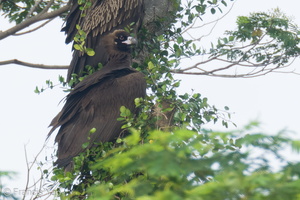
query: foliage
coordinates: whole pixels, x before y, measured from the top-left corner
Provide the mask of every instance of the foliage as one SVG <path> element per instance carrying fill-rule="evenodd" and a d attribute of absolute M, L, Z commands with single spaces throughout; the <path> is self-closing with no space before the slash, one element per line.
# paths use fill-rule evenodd
<path fill-rule="evenodd" d="M 123 139 L 122 143 L 111 150 L 103 151 L 103 145 L 98 146 L 98 156 L 90 152 L 85 155 L 75 159 L 75 163 L 90 156 L 89 163 L 91 167 L 89 174 L 92 178 L 83 180 L 79 179 L 83 173 L 89 172 L 76 169 L 82 163 L 74 165 L 77 173 L 75 184 L 73 175 L 68 172 L 64 174 L 62 170 L 53 177 L 60 179 L 60 188 L 69 189 L 67 193 L 61 193 L 62 197 L 67 194 L 66 198 L 83 198 L 104 200 L 115 199 L 216 199 L 299 199 L 299 163 L 286 162 L 282 156 L 282 150 L 291 145 L 293 141 L 287 136 L 288 132 L 283 131 L 274 136 L 269 136 L 263 133 L 253 132 L 258 123 L 253 123 L 239 130 L 224 132 L 203 131 L 200 133 L 185 129 L 178 129 L 171 132 L 153 131 L 145 138 L 140 131 L 132 129 L 130 135 Z M 282 166 L 278 172 L 272 163 L 278 163 Z M 294 149 L 299 149 L 299 145 Z"/>
<path fill-rule="evenodd" d="M 171 133 L 158 131 L 151 132 L 145 141 L 143 145 L 138 145 L 140 134 L 136 131 L 130 136 L 125 139 L 126 148 L 122 147 L 109 152 L 95 164 L 94 168 L 110 171 L 113 175 L 111 181 L 102 181 L 88 189 L 91 193 L 90 199 L 112 199 L 118 196 L 123 197 L 123 199 L 242 199 L 286 199 L 296 199 L 299 194 L 299 171 L 296 170 L 300 163 L 294 164 L 290 163 L 285 165 L 281 172 L 272 172 L 272 166 L 265 160 L 269 157 L 265 155 L 265 151 L 271 150 L 270 153 L 279 158 L 279 149 L 292 142 L 285 136 L 286 132 L 271 137 L 260 133 L 248 135 L 243 135 L 245 130 L 225 133 L 218 133 L 209 131 L 201 134 L 184 129 L 179 129 Z M 251 153 L 240 148 L 242 147 L 255 148 L 251 150 L 261 151 L 261 155 L 251 159 Z"/>

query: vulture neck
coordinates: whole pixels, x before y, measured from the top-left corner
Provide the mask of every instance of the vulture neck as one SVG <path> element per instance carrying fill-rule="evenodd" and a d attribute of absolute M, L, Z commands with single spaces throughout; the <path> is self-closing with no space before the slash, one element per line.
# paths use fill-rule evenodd
<path fill-rule="evenodd" d="M 122 53 L 118 52 L 120 53 L 112 54 L 109 56 L 107 66 L 109 66 L 109 68 L 122 68 L 126 67 L 127 68 L 131 66 L 131 55 L 128 53 Z"/>

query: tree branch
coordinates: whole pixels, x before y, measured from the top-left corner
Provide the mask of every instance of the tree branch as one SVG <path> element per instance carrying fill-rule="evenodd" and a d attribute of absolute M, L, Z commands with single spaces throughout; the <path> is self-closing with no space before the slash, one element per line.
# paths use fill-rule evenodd
<path fill-rule="evenodd" d="M 234 66 L 245 66 L 240 63 L 233 63 L 233 62 L 226 66 L 222 68 L 218 68 L 213 70 L 205 70 L 200 68 L 195 65 L 194 67 L 189 69 L 189 70 L 194 69 L 200 70 L 202 72 L 197 72 L 193 71 L 191 72 L 184 70 L 179 70 L 181 69 L 175 70 L 171 70 L 171 72 L 175 74 L 194 75 L 204 75 L 216 77 L 229 78 L 250 78 L 262 76 L 266 75 L 272 72 L 272 73 L 276 72 L 277 73 L 290 73 L 294 74 L 299 75 L 298 73 L 293 70 L 294 71 L 280 71 L 281 69 L 286 68 L 287 68 L 292 65 L 296 58 L 294 58 L 289 64 L 275 67 L 267 68 L 267 66 L 263 65 L 258 66 L 258 64 L 255 69 L 250 72 L 246 73 L 234 74 L 219 74 L 221 73 L 216 74 L 215 72 L 219 72 L 230 68 Z M 251 66 L 254 67 L 256 67 L 255 66 Z"/>
<path fill-rule="evenodd" d="M 35 23 L 46 19 L 51 19 L 56 17 L 65 12 L 69 10 L 70 4 L 68 4 L 58 9 L 51 12 L 43 13 L 43 12 L 26 20 L 19 24 L 5 31 L 1 32 L 0 33 L 0 40 L 1 40 L 16 33 L 17 32 Z"/>
<path fill-rule="evenodd" d="M 43 27 L 54 19 L 54 18 L 48 20 L 47 21 L 33 29 L 23 32 L 19 33 L 13 34 L 13 36 L 18 36 L 30 33 L 35 31 Z"/>
<path fill-rule="evenodd" d="M 69 66 L 67 65 L 52 65 L 36 64 L 30 63 L 22 61 L 15 59 L 11 59 L 13 60 L 0 61 L 0 65 L 4 65 L 13 64 L 21 65 L 27 67 L 43 69 L 68 69 Z"/>

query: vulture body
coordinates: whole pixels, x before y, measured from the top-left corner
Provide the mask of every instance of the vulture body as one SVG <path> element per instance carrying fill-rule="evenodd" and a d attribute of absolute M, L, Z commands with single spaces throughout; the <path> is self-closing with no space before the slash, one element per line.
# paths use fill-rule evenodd
<path fill-rule="evenodd" d="M 146 82 L 142 73 L 137 71 L 131 67 L 130 45 L 136 41 L 130 37 L 128 33 L 123 30 L 115 30 L 113 33 L 103 36 L 102 40 L 104 48 L 107 52 L 108 56 L 108 61 L 102 69 L 88 76 L 74 87 L 72 91 L 67 95 L 65 104 L 61 111 L 52 121 L 50 125 L 52 128 L 49 133 L 48 138 L 54 130 L 60 127 L 55 139 L 58 144 L 57 156 L 58 158 L 55 164 L 59 167 L 69 168 L 72 164 L 72 158 L 85 150 L 82 147 L 82 143 L 91 142 L 87 148 L 91 148 L 94 142 L 102 142 L 113 141 L 122 134 L 124 130 L 121 130 L 122 122 L 116 120 L 120 115 L 120 107 L 124 106 L 131 110 L 132 113 L 137 113 L 138 111 L 135 106 L 134 101 L 135 98 L 144 97 L 146 94 Z M 90 130 L 94 128 L 97 130 L 93 133 L 89 134 Z M 90 135 L 90 140 L 87 139 Z"/>
<path fill-rule="evenodd" d="M 133 23 L 135 23 L 134 28 L 135 34 L 140 27 L 144 17 L 144 0 L 91 0 L 92 5 L 89 7 L 82 10 L 79 8 L 84 5 L 78 5 L 78 0 L 71 0 L 72 5 L 69 13 L 66 19 L 66 25 L 62 30 L 67 34 L 66 43 L 71 43 L 78 31 L 75 25 L 79 25 L 81 30 L 83 30 L 86 34 L 85 44 L 87 48 L 92 48 L 95 52 L 95 56 L 89 56 L 78 50 L 74 50 L 73 57 L 68 70 L 67 81 L 70 81 L 73 73 L 77 74 L 80 77 L 84 75 L 83 71 L 86 65 L 89 65 L 95 68 L 98 66 L 98 63 L 106 64 L 108 57 L 103 46 L 102 37 L 118 29 L 123 29 Z"/>

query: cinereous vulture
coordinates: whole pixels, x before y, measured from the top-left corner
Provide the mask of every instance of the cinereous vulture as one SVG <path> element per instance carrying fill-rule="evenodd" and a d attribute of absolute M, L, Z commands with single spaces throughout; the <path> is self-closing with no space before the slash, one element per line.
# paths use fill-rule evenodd
<path fill-rule="evenodd" d="M 47 136 L 49 137 L 55 129 L 60 128 L 54 141 L 58 144 L 57 157 L 55 164 L 59 167 L 70 168 L 72 165 L 72 158 L 85 150 L 82 147 L 82 143 L 91 142 L 87 148 L 91 148 L 94 142 L 102 142 L 113 141 L 117 138 L 122 135 L 124 130 L 121 130 L 122 122 L 116 120 L 120 115 L 120 107 L 124 106 L 131 110 L 132 113 L 138 113 L 133 99 L 146 96 L 146 82 L 142 73 L 132 68 L 131 67 L 131 60 L 130 47 L 137 41 L 123 30 L 115 30 L 114 32 L 103 36 L 102 40 L 104 48 L 108 55 L 108 61 L 103 68 L 88 76 L 82 81 L 78 83 L 66 97 L 66 101 L 61 111 L 52 121 L 50 125 L 52 128 Z M 96 129 L 95 133 L 90 134 L 90 140 L 88 140 L 89 133 L 91 129 Z"/>
<path fill-rule="evenodd" d="M 105 35 L 118 29 L 122 29 L 134 23 L 134 32 L 136 33 L 140 27 L 144 17 L 144 0 L 92 0 L 92 5 L 84 9 L 79 9 L 84 5 L 78 5 L 78 0 L 70 0 L 72 5 L 69 13 L 66 19 L 66 25 L 62 30 L 67 34 L 66 43 L 72 42 L 79 29 L 75 28 L 78 24 L 81 30 L 83 30 L 86 34 L 85 44 L 87 48 L 92 48 L 95 52 L 95 56 L 90 56 L 78 50 L 74 50 L 73 57 L 68 70 L 67 81 L 69 82 L 73 73 L 77 74 L 79 77 L 83 76 L 82 72 L 87 64 L 93 67 L 97 67 L 98 63 L 106 64 L 107 60 L 107 55 L 103 47 L 102 38 Z"/>

